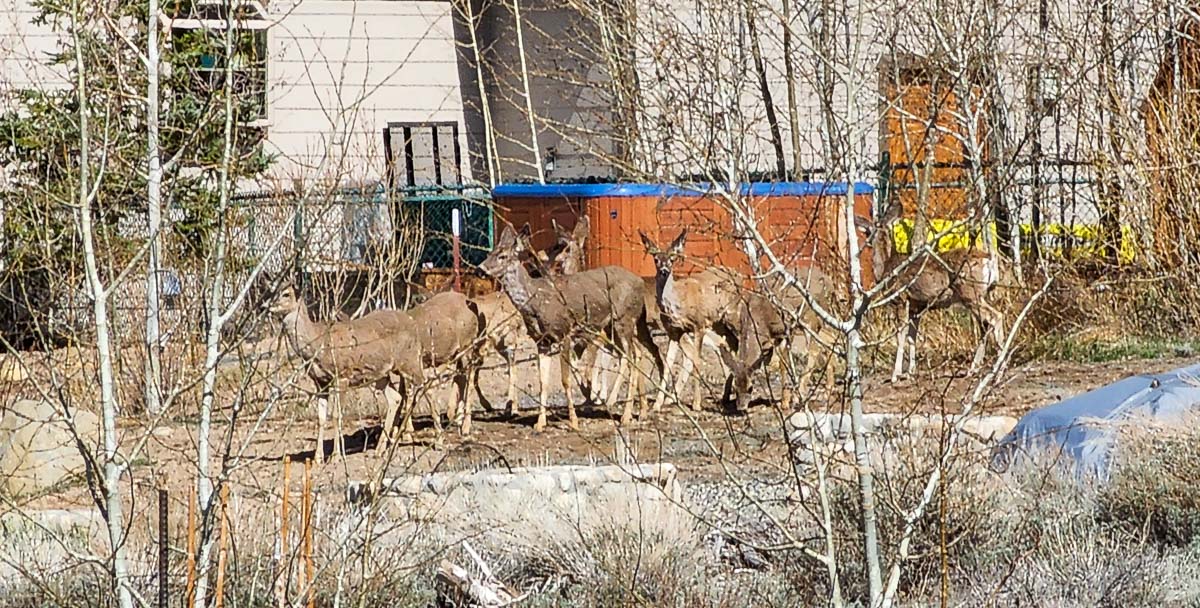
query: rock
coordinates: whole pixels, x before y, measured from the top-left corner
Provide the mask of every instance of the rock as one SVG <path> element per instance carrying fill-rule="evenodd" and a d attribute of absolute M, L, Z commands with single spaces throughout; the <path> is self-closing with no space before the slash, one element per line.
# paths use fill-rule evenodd
<path fill-rule="evenodd" d="M 18 357 L 14 355 L 0 355 L 0 382 L 19 382 L 25 380 L 29 377 L 26 369 Z"/>
<path fill-rule="evenodd" d="M 0 416 L 0 494 L 7 496 L 25 495 L 39 492 L 84 474 L 87 467 L 76 440 L 76 435 L 72 433 L 60 407 L 47 401 L 19 400 L 7 407 Z M 73 424 L 80 441 L 91 450 L 96 450 L 99 444 L 100 430 L 99 418 L 90 412 L 75 409 Z"/>

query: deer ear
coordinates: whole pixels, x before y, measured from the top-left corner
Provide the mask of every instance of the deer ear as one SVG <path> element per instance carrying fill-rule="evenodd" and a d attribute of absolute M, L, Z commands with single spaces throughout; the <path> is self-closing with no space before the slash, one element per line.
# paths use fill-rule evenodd
<path fill-rule="evenodd" d="M 585 241 L 590 232 L 590 221 L 588 215 L 581 215 L 578 219 L 573 231 L 573 237 L 576 241 L 581 242 Z"/>
<path fill-rule="evenodd" d="M 643 231 L 639 229 L 639 234 L 642 242 L 647 252 L 653 254 L 658 252 L 658 248 L 655 242 Z"/>
<path fill-rule="evenodd" d="M 689 229 L 685 227 L 671 244 L 670 251 L 674 254 L 679 254 L 683 251 Z"/>
<path fill-rule="evenodd" d="M 554 219 L 551 220 L 553 230 L 560 239 L 566 238 L 570 234 L 565 230 L 564 230 L 558 222 Z"/>
<path fill-rule="evenodd" d="M 511 225 L 506 225 L 502 231 L 500 236 L 495 246 L 497 249 L 509 247 L 513 246 L 515 244 L 516 238 L 514 231 Z"/>

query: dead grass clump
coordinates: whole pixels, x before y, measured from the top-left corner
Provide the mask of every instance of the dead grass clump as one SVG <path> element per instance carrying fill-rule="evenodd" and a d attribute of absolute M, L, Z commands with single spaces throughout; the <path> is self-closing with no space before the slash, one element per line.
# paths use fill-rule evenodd
<path fill-rule="evenodd" d="M 1002 512 L 998 507 L 994 475 L 975 458 L 955 458 L 945 474 L 944 483 L 938 486 L 924 516 L 917 520 L 900 582 L 902 597 L 921 596 L 934 592 L 940 586 L 943 554 L 953 576 L 959 569 L 976 567 L 985 560 L 981 553 L 993 550 L 988 544 Z M 877 524 L 884 558 L 890 563 L 896 552 L 907 516 L 920 501 L 926 481 L 936 462 L 937 441 L 910 441 L 906 439 L 886 446 L 876 471 Z M 833 483 L 830 494 L 841 586 L 848 599 L 867 600 L 854 594 L 867 589 L 867 575 L 862 543 L 862 510 L 857 480 L 851 476 Z M 814 581 L 824 586 L 827 576 L 823 565 L 808 560 L 797 573 L 810 587 Z M 829 590 L 818 587 L 815 599 Z M 812 548 L 822 552 L 819 543 Z"/>
<path fill-rule="evenodd" d="M 1182 422 L 1170 425 L 1141 419 L 1121 426 L 1109 484 L 1104 487 L 1098 498 L 1098 517 L 1133 533 L 1141 534 L 1151 542 L 1171 546 L 1182 546 L 1194 543 L 1200 536 L 1200 429 L 1194 416 Z"/>

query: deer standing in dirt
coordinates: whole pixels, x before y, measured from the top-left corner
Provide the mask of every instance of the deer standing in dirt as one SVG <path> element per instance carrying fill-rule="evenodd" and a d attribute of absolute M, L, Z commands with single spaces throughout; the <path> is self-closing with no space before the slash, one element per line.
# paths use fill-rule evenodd
<path fill-rule="evenodd" d="M 523 319 L 507 294 L 501 290 L 474 298 L 485 324 L 486 332 L 484 345 L 499 355 L 505 360 L 507 375 L 506 403 L 512 417 L 519 416 L 519 404 L 516 386 L 516 354 L 519 343 L 529 339 Z M 557 237 L 555 248 L 549 252 L 539 251 L 533 254 L 532 259 L 538 262 L 534 267 L 539 277 L 574 274 L 584 269 L 584 249 L 590 226 L 587 216 L 581 216 L 572 230 L 563 229 L 556 221 L 551 221 Z M 480 367 L 476 367 L 474 383 L 481 403 L 488 410 L 495 409 L 479 389 L 478 376 Z"/>
<path fill-rule="evenodd" d="M 866 232 L 868 246 L 872 247 L 874 274 L 878 282 L 895 274 L 894 281 L 903 290 L 904 324 L 897 328 L 895 361 L 891 378 L 892 382 L 916 371 L 916 342 L 921 314 L 927 311 L 961 305 L 969 312 L 980 332 L 980 340 L 967 374 L 972 374 L 982 362 L 986 352 L 989 336 L 993 337 L 999 347 L 1004 341 L 1003 314 L 987 300 L 998 279 L 998 273 L 986 253 L 973 249 L 955 250 L 938 253 L 919 252 L 903 269 L 899 270 L 910 256 L 897 252 L 892 226 L 900 214 L 900 205 L 894 205 L 873 225 L 859 218 L 858 226 Z M 906 350 L 908 354 L 907 371 L 903 363 Z"/>
<path fill-rule="evenodd" d="M 384 392 L 390 407 L 394 410 L 407 402 L 413 389 L 422 382 L 423 374 L 415 322 L 407 313 L 393 310 L 375 311 L 360 318 L 342 322 L 324 323 L 312 320 L 307 306 L 291 286 L 283 286 L 269 310 L 280 317 L 291 351 L 308 365 L 306 371 L 315 384 L 318 398 L 318 433 L 315 453 L 320 463 L 325 462 L 324 437 L 331 396 L 337 431 L 334 440 L 334 451 L 345 458 L 345 449 L 341 430 L 342 416 L 340 393 L 343 388 L 371 387 Z M 384 435 L 388 434 L 388 421 L 384 420 Z"/>
<path fill-rule="evenodd" d="M 825 359 L 822 368 L 826 390 L 832 394 L 834 379 L 828 352 L 835 333 L 823 323 L 809 304 L 809 299 L 825 307 L 834 299 L 835 286 L 829 277 L 815 266 L 794 271 L 801 285 L 784 288 L 768 285 L 772 295 L 745 290 L 722 322 L 736 337 L 736 354 L 722 353 L 731 372 L 726 388 L 726 400 L 733 396 L 736 409 L 745 410 L 749 399 L 751 374 L 775 357 L 781 378 L 796 378 L 794 357 L 802 357 L 805 363 L 798 373 L 798 387 L 801 393 L 806 392 L 809 376 L 819 364 L 818 359 Z M 783 410 L 789 412 L 792 398 L 791 380 L 783 381 Z M 807 299 L 798 289 L 803 289 L 809 294 Z"/>
<path fill-rule="evenodd" d="M 617 383 L 625 368 L 629 368 L 629 399 L 621 418 L 623 424 L 631 421 L 631 402 L 638 390 L 636 367 L 638 345 L 651 353 L 661 370 L 662 365 L 646 324 L 644 284 L 643 280 L 624 268 L 612 266 L 566 275 L 533 279 L 521 263 L 520 255 L 527 247 L 527 233 L 520 236 L 510 227 L 506 227 L 492 252 L 479 268 L 497 280 L 521 315 L 538 351 L 540 389 L 539 393 L 539 415 L 534 429 L 538 431 L 545 429 L 553 359 L 560 356 L 561 378 L 567 402 L 570 428 L 578 430 L 578 421 L 570 389 L 571 361 L 587 344 L 601 340 L 610 341 L 620 354 Z M 614 388 L 609 396 L 609 406 L 613 406 L 618 389 Z"/>
<path fill-rule="evenodd" d="M 666 250 L 660 249 L 653 239 L 643 232 L 639 233 L 646 251 L 653 257 L 656 269 L 656 306 L 668 338 L 668 344 L 663 375 L 653 408 L 656 413 L 665 399 L 670 381 L 670 371 L 681 349 L 684 338 L 689 338 L 690 353 L 686 353 L 677 382 L 686 388 L 693 366 L 697 371 L 692 407 L 696 411 L 701 409 L 703 387 L 699 377 L 699 362 L 705 339 L 711 331 L 724 332 L 728 329 L 724 322 L 738 304 L 741 291 L 736 273 L 720 267 L 709 267 L 694 275 L 684 278 L 675 276 L 675 267 L 682 258 L 688 232 L 685 227 Z M 726 342 L 718 345 L 718 350 L 729 350 Z"/>
<path fill-rule="evenodd" d="M 485 334 L 485 322 L 476 303 L 457 292 L 441 292 L 433 295 L 426 301 L 408 311 L 414 323 L 416 339 L 422 365 L 428 369 L 453 368 L 453 381 L 457 390 L 454 401 L 450 405 L 447 413 L 450 422 L 460 424 L 460 433 L 465 436 L 470 434 L 472 409 L 469 400 L 481 361 L 480 350 Z M 400 431 L 404 437 L 413 433 L 411 406 L 405 412 Z M 441 433 L 440 410 L 431 403 L 430 407 L 436 432 Z M 397 411 L 392 407 L 385 422 L 385 431 L 393 424 Z"/>

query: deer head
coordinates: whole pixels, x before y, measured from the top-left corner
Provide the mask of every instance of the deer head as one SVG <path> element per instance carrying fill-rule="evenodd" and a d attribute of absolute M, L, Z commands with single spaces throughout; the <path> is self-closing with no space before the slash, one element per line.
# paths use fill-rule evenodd
<path fill-rule="evenodd" d="M 281 286 L 278 291 L 274 300 L 269 308 L 270 312 L 277 315 L 285 316 L 294 312 L 300 308 L 303 304 L 294 287 L 290 284 Z"/>
<path fill-rule="evenodd" d="M 654 259 L 657 276 L 664 277 L 671 275 L 675 264 L 681 259 L 688 231 L 686 226 L 666 250 L 661 250 L 653 240 L 645 232 L 639 231 L 641 239 L 646 250 Z"/>
<path fill-rule="evenodd" d="M 494 278 L 498 278 L 514 265 L 519 266 L 527 256 L 529 251 L 528 242 L 531 227 L 526 223 L 519 232 L 513 230 L 511 226 L 506 226 L 492 251 L 479 266 L 482 271 Z"/>

